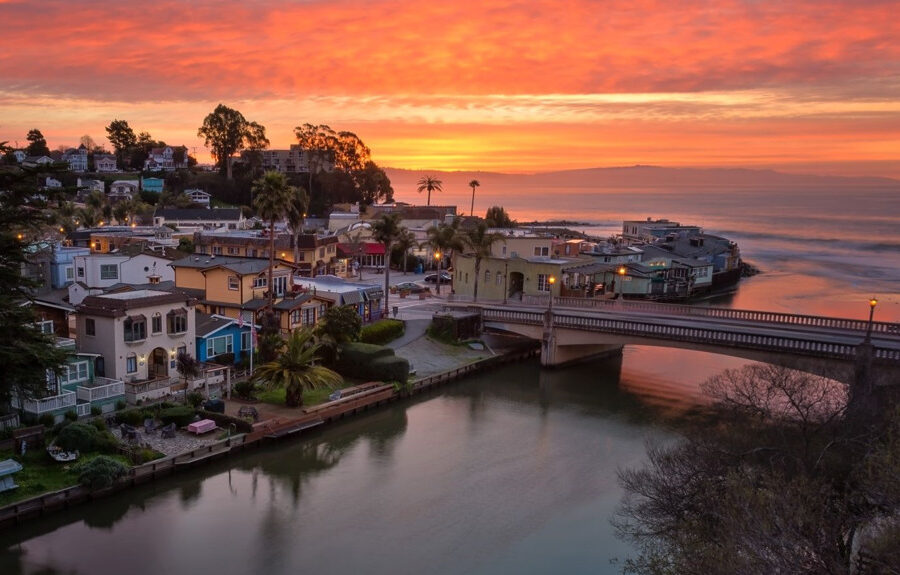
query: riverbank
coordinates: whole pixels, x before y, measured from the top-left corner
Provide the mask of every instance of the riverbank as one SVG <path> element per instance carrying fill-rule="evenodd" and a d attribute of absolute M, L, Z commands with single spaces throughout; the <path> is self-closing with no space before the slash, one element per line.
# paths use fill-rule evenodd
<path fill-rule="evenodd" d="M 383 384 L 371 387 L 362 393 L 302 409 L 260 403 L 254 404 L 261 416 L 252 433 L 235 435 L 222 440 L 205 441 L 192 449 L 132 468 L 127 476 L 111 488 L 93 491 L 79 485 L 16 502 L 0 509 L 0 529 L 65 508 L 102 497 L 214 460 L 291 437 L 302 437 L 304 431 L 331 424 L 356 414 L 363 413 L 383 405 L 416 395 L 466 376 L 534 356 L 540 351 L 537 345 L 516 339 L 487 336 L 484 350 L 475 350 L 463 345 L 447 345 L 433 340 L 422 334 L 396 349 L 396 354 L 419 362 L 426 355 L 417 378 L 402 388 Z M 243 404 L 236 401 L 226 401 L 226 413 L 234 416 Z"/>

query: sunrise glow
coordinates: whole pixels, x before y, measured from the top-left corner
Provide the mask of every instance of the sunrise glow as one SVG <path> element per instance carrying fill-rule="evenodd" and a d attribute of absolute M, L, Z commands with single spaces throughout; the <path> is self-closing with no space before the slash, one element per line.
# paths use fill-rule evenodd
<path fill-rule="evenodd" d="M 210 157 L 195 133 L 204 116 L 221 101 L 266 126 L 273 148 L 293 144 L 292 127 L 309 121 L 356 132 L 371 148 L 378 164 L 397 168 L 529 172 L 557 169 L 638 164 L 681 166 L 745 166 L 830 174 L 900 176 L 900 28 L 894 3 L 812 2 L 603 2 L 499 1 L 463 3 L 410 3 L 398 1 L 192 2 L 64 2 L 0 1 L 0 16 L 8 49 L 0 55 L 0 140 L 22 143 L 29 128 L 40 128 L 52 147 L 75 144 L 83 134 L 106 144 L 104 126 L 116 118 L 173 145 L 186 145 L 204 162 Z"/>

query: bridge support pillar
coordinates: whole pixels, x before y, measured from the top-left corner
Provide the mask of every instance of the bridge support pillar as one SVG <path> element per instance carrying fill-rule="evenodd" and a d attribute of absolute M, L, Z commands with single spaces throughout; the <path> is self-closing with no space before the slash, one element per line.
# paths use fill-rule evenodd
<path fill-rule="evenodd" d="M 623 346 L 614 344 L 598 344 L 560 345 L 557 339 L 555 329 L 546 325 L 542 335 L 541 356 L 541 367 L 558 367 L 604 357 L 617 356 L 621 354 Z"/>

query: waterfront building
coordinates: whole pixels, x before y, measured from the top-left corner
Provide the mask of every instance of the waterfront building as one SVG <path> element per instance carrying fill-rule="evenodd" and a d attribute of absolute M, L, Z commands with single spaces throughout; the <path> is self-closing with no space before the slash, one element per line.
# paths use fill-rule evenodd
<path fill-rule="evenodd" d="M 219 315 L 206 314 L 198 312 L 196 316 L 196 339 L 197 359 L 202 362 L 213 362 L 224 365 L 233 365 L 248 359 L 251 348 L 251 323 Z"/>
<path fill-rule="evenodd" d="M 510 255 L 502 257 L 493 256 L 482 259 L 479 272 L 478 285 L 478 300 L 518 300 L 534 296 L 560 295 L 560 281 L 553 284 L 549 281 L 549 277 L 561 278 L 564 266 L 572 264 L 573 259 L 541 256 L 522 257 L 518 255 Z M 475 257 L 470 254 L 453 254 L 452 264 L 453 268 L 451 288 L 457 297 L 470 298 L 474 296 L 475 280 Z"/>
<path fill-rule="evenodd" d="M 287 232 L 281 232 L 276 229 L 275 246 L 275 258 L 296 264 L 299 274 L 311 276 L 334 273 L 337 255 L 338 238 L 333 236 L 320 236 L 316 234 L 300 234 L 296 236 L 296 261 L 295 257 L 295 236 Z M 243 257 L 267 259 L 269 257 L 270 239 L 268 230 L 227 230 L 222 229 L 194 233 L 193 240 L 196 253 L 206 255 Z"/>
<path fill-rule="evenodd" d="M 103 377 L 104 362 L 102 357 L 96 354 L 76 351 L 76 344 L 74 339 L 56 337 L 56 347 L 67 351 L 67 359 L 59 374 L 49 370 L 46 375 L 47 383 L 45 392 L 39 397 L 32 399 L 26 399 L 13 396 L 11 400 L 12 407 L 35 419 L 49 413 L 56 422 L 62 421 L 68 411 L 75 412 L 78 417 L 90 416 L 93 412 L 106 413 L 114 410 L 116 402 L 124 400 L 124 383 L 119 379 Z"/>
<path fill-rule="evenodd" d="M 627 241 L 635 241 L 652 242 L 666 237 L 671 234 L 678 236 L 696 235 L 701 232 L 700 226 L 682 225 L 678 222 L 671 221 L 667 219 L 660 219 L 654 220 L 648 217 L 646 220 L 627 220 L 623 221 L 623 226 L 622 237 Z"/>
<path fill-rule="evenodd" d="M 74 257 L 72 263 L 74 270 L 74 281 L 68 285 L 69 301 L 74 305 L 80 304 L 87 295 L 96 295 L 120 284 L 157 284 L 161 282 L 174 281 L 175 277 L 174 271 L 169 265 L 175 258 L 172 254 L 162 251 L 141 250 L 139 245 L 135 245 L 133 250 L 127 250 L 122 253 L 97 253 L 79 254 Z"/>
<path fill-rule="evenodd" d="M 102 358 L 106 377 L 124 380 L 126 400 L 131 404 L 139 400 L 159 398 L 185 389 L 179 381 L 176 358 L 178 353 L 184 352 L 196 358 L 196 323 L 195 314 L 196 300 L 188 295 L 154 290 L 137 290 L 126 292 L 87 296 L 77 308 L 77 333 L 78 349 L 82 352 L 96 354 Z"/>
<path fill-rule="evenodd" d="M 382 317 L 383 312 L 381 303 L 384 297 L 383 287 L 375 284 L 366 284 L 348 281 L 339 277 L 325 275 L 312 278 L 300 277 L 294 277 L 294 285 L 298 287 L 301 293 L 309 293 L 331 303 L 326 307 L 348 305 L 353 306 L 364 322 L 374 321 Z M 319 311 L 320 315 L 325 312 L 320 306 Z"/>

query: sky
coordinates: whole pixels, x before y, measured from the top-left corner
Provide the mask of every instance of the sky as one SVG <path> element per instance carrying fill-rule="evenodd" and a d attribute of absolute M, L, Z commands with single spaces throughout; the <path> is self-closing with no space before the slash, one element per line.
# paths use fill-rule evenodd
<path fill-rule="evenodd" d="M 210 160 L 196 129 L 219 102 L 266 126 L 273 149 L 294 144 L 293 127 L 308 122 L 357 133 L 371 149 L 378 165 L 418 170 L 471 170 L 521 172 L 632 165 L 759 167 L 806 173 L 900 177 L 900 1 L 634 0 L 508 0 L 417 2 L 386 0 L 176 1 L 0 0 L 5 50 L 0 53 L 0 140 L 23 143 L 28 129 L 40 128 L 51 148 L 76 144 L 84 134 L 106 145 L 104 127 L 117 118 L 171 145 L 187 145 L 202 162 Z"/>

